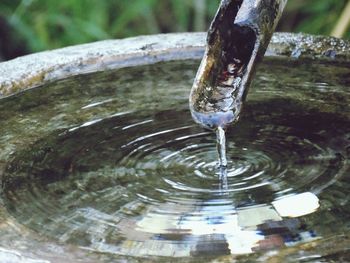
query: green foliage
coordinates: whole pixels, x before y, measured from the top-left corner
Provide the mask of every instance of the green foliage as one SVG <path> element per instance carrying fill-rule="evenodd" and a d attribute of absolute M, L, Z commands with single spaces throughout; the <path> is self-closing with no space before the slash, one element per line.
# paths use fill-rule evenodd
<path fill-rule="evenodd" d="M 329 35 L 336 24 L 348 0 L 319 0 L 315 1 L 295 0 L 289 0 L 287 5 L 284 19 L 281 22 L 281 26 L 283 30 L 283 28 L 290 29 L 295 32 L 302 32 L 314 34 Z M 346 38 L 350 38 L 350 30 L 344 37 Z"/>
<path fill-rule="evenodd" d="M 99 40 L 165 32 L 205 31 L 214 15 L 220 0 L 94 0 L 0 0 L 0 16 L 5 17 L 10 25 L 26 44 L 31 51 L 37 51 Z M 311 33 L 316 34 L 329 34 L 336 23 L 347 0 L 319 0 L 315 1 L 295 0 L 290 0 L 279 30 Z M 350 37 L 349 31 L 345 37 Z"/>

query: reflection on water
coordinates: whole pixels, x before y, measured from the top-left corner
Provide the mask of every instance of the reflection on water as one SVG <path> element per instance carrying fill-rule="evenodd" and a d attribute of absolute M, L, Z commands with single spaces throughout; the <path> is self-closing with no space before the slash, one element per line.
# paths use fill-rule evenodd
<path fill-rule="evenodd" d="M 349 231 L 349 198 L 346 193 L 348 188 L 350 133 L 349 94 L 346 90 L 349 73 L 348 67 L 299 65 L 300 70 L 277 64 L 264 65 L 261 69 L 239 123 L 227 131 L 227 166 L 217 163 L 216 135 L 194 124 L 187 108 L 187 98 L 196 67 L 196 62 L 164 64 L 97 74 L 54 83 L 45 91 L 36 89 L 3 101 L 0 110 L 5 118 L 0 120 L 0 143 L 3 148 L 0 158 L 2 170 L 2 201 L 7 210 L 0 208 L 0 217 L 29 230 L 25 238 L 12 234 L 0 237 L 0 246 L 8 251 L 17 250 L 31 258 L 53 259 L 56 252 L 68 246 L 74 249 L 68 254 L 73 262 L 95 256 L 99 261 L 110 262 L 117 259 L 158 261 L 174 257 L 182 260 L 207 261 L 214 259 L 247 261 L 252 260 L 264 261 L 273 256 L 282 262 L 328 258 L 339 259 L 346 251 L 346 240 L 341 240 Z M 57 248 L 47 251 L 42 248 L 47 241 L 56 243 Z M 9 237 L 16 239 L 20 246 L 12 247 L 8 241 Z M 327 75 L 328 84 L 317 85 Z M 306 244 L 310 244 L 309 250 L 302 247 Z M 0 234 L 7 229 L 0 226 Z M 0 251 L 0 259 L 5 254 Z"/>
<path fill-rule="evenodd" d="M 316 211 L 319 207 L 319 199 L 312 193 L 309 192 L 290 196 L 286 196 L 276 200 L 272 203 L 274 207 L 281 217 L 298 217 L 302 216 L 307 215 Z"/>

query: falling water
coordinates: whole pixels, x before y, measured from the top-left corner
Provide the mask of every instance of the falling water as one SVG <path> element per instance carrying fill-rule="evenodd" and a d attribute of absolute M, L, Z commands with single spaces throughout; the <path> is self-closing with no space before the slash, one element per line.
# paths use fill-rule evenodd
<path fill-rule="evenodd" d="M 218 155 L 219 167 L 220 190 L 222 190 L 224 194 L 227 189 L 228 191 L 227 172 L 227 167 L 226 146 L 226 135 L 225 131 L 222 127 L 218 127 L 216 130 L 217 146 Z"/>
<path fill-rule="evenodd" d="M 218 127 L 216 131 L 217 139 L 217 146 L 219 158 L 219 166 L 221 167 L 225 167 L 227 166 L 226 149 L 226 140 L 225 131 L 222 127 Z"/>

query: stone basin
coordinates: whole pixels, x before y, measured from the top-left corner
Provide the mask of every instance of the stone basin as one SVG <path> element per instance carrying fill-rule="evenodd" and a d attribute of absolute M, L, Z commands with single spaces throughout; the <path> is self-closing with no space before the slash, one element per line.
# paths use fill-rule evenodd
<path fill-rule="evenodd" d="M 34 88 L 43 89 L 49 89 L 50 84 L 73 77 L 82 77 L 99 72 L 117 72 L 123 69 L 146 66 L 161 63 L 199 62 L 203 54 L 205 45 L 205 33 L 181 33 L 173 34 L 142 36 L 119 40 L 110 40 L 42 52 L 22 57 L 0 64 L 0 103 L 14 96 L 21 97 Z M 12 166 L 19 163 L 17 152 L 26 150 L 26 138 L 15 138 L 16 142 L 11 137 L 11 147 L 4 149 L 0 157 L 0 180 L 2 187 L 0 198 L 0 262 L 152 262 L 157 261 L 168 262 L 179 257 L 183 261 L 196 262 L 197 258 L 188 257 L 186 253 L 180 253 L 179 248 L 172 244 L 162 247 L 156 242 L 140 248 L 137 253 L 124 252 L 114 256 L 108 249 L 96 250 L 90 249 L 83 245 L 78 245 L 74 242 L 62 242 L 26 226 L 25 220 L 18 221 L 6 200 L 2 198 L 5 184 L 13 184 L 8 174 Z M 344 40 L 328 37 L 286 33 L 275 33 L 266 54 L 266 61 L 286 61 L 294 67 L 304 63 L 328 65 L 341 65 L 345 68 L 350 66 L 350 42 Z M 332 239 L 326 240 L 315 238 L 310 241 L 280 250 L 271 250 L 257 254 L 256 260 L 276 262 L 287 262 L 309 256 L 310 263 L 313 256 L 324 253 L 328 256 L 334 255 L 339 262 L 349 254 L 350 236 L 349 232 L 344 231 L 342 235 Z M 235 260 L 245 262 L 246 258 L 220 254 L 212 260 L 216 262 L 235 262 Z M 24 114 L 35 106 L 30 105 L 19 111 Z M 278 199 L 271 203 L 278 210 L 279 205 L 283 205 Z M 304 198 L 311 197 L 311 202 L 318 203 L 307 193 L 300 196 Z M 339 179 L 335 178 L 326 182 L 327 187 Z M 269 211 L 260 206 L 253 211 Z M 348 108 L 339 115 L 349 116 Z M 349 171 L 345 170 L 338 173 L 345 177 Z M 150 224 L 146 219 L 137 226 Z M 326 107 L 323 112 L 328 113 L 333 110 Z M 154 250 L 164 250 L 163 254 L 154 252 Z M 249 217 L 250 213 L 244 210 L 244 216 Z M 348 200 L 343 199 L 344 205 L 349 205 Z M 141 250 L 146 248 L 150 249 L 150 253 Z M 268 242 L 279 242 L 279 240 L 273 239 Z M 28 137 L 34 136 L 28 130 Z M 7 143 L 4 135 L 2 143 Z M 349 155 L 344 157 L 345 164 Z M 174 205 L 173 209 L 182 209 Z M 42 138 L 35 138 L 35 143 Z M 312 255 L 308 255 L 308 251 L 312 251 Z M 335 241 L 337 246 L 331 246 Z M 129 244 L 123 244 L 124 248 Z M 182 248 L 184 252 L 188 248 Z"/>
<path fill-rule="evenodd" d="M 0 64 L 0 96 L 6 96 L 49 82 L 71 76 L 95 72 L 167 61 L 194 59 L 200 59 L 204 52 L 206 33 L 177 33 L 160 35 L 142 36 L 118 40 L 109 40 L 63 48 L 55 50 L 42 52 L 22 57 Z M 350 45 L 348 41 L 336 38 L 288 33 L 275 33 L 266 54 L 267 57 L 280 57 L 307 58 L 321 61 L 324 60 L 341 62 L 350 60 Z"/>

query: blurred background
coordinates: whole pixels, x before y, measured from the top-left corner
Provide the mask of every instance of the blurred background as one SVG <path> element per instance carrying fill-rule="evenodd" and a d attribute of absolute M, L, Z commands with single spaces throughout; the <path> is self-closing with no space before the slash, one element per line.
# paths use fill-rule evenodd
<path fill-rule="evenodd" d="M 107 39 L 121 38 L 145 34 L 151 34 L 173 32 L 198 31 L 206 31 L 216 11 L 220 0 L 87 0 L 1 0 L 0 5 L 0 61 L 8 60 L 25 54 L 77 44 Z M 350 35 L 349 28 L 350 0 L 289 0 L 283 17 L 277 31 L 298 32 L 326 35 L 332 35 L 349 39 Z"/>

